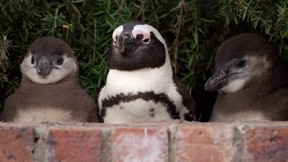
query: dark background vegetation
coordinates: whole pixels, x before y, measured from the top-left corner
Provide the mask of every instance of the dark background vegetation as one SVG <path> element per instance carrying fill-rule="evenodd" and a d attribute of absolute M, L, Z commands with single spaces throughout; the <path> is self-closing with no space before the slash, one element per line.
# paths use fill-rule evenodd
<path fill-rule="evenodd" d="M 252 32 L 262 35 L 279 49 L 280 54 L 287 59 L 288 15 L 287 0 L 181 0 L 67 0 L 63 1 L 47 0 L 0 0 L 0 82 L 0 111 L 3 107 L 5 98 L 18 87 L 21 79 L 20 64 L 31 42 L 41 36 L 53 36 L 65 40 L 74 50 L 79 62 L 82 83 L 89 91 L 91 95 L 95 98 L 100 89 L 104 85 L 107 72 L 106 58 L 113 30 L 122 23 L 132 20 L 138 20 L 145 21 L 157 28 L 166 40 L 169 48 L 173 69 L 194 97 L 199 107 L 199 111 L 202 115 L 200 120 L 206 120 L 217 93 L 206 93 L 203 89 L 203 84 L 213 71 L 213 60 L 216 49 L 224 40 L 239 33 Z"/>

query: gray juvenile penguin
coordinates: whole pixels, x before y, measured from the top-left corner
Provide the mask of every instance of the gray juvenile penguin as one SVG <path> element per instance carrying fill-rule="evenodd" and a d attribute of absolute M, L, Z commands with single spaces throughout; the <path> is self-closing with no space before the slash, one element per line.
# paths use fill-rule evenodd
<path fill-rule="evenodd" d="M 4 109 L 1 115 L 1 120 L 8 122 L 27 122 L 38 123 L 47 121 L 64 123 L 69 122 L 87 122 L 98 121 L 98 117 L 97 113 L 96 104 L 92 98 L 88 94 L 80 85 L 78 65 L 77 60 L 68 44 L 59 39 L 50 37 L 43 37 L 34 41 L 30 47 L 21 65 L 22 77 L 20 87 L 11 95 L 5 100 Z"/>
<path fill-rule="evenodd" d="M 105 123 L 119 123 L 143 121 L 156 121 L 176 119 L 183 119 L 192 121 L 195 114 L 195 106 L 194 101 L 190 94 L 181 84 L 178 78 L 173 74 L 168 51 L 165 41 L 158 31 L 153 27 L 143 22 L 130 22 L 117 27 L 114 31 L 112 37 L 113 41 L 108 56 L 108 63 L 109 71 L 107 78 L 106 84 L 101 90 L 98 99 L 100 114 Z"/>
<path fill-rule="evenodd" d="M 245 33 L 233 37 L 223 42 L 218 49 L 215 57 L 216 65 L 215 72 L 207 81 L 204 88 L 208 91 L 218 90 L 219 94 L 213 109 L 210 121 L 225 122 L 243 121 L 280 120 L 288 120 L 288 69 L 283 59 L 278 54 L 276 49 L 263 38 L 255 34 Z"/>

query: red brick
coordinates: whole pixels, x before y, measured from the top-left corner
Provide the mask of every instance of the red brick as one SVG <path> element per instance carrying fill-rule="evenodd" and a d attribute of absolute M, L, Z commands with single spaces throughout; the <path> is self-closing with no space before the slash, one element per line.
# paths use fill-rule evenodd
<path fill-rule="evenodd" d="M 60 162 L 58 161 L 65 162 L 96 162 L 100 161 L 101 137 L 101 129 L 97 128 L 89 127 L 61 127 L 57 128 L 52 128 L 50 131 L 49 136 L 46 142 L 47 142 L 50 152 L 54 153 L 53 157 L 50 157 L 51 161 Z"/>
<path fill-rule="evenodd" d="M 228 125 L 223 124 L 207 123 L 198 123 L 194 123 L 184 124 L 179 125 L 176 133 L 175 138 L 172 142 L 175 152 L 175 161 L 180 162 L 219 162 L 232 161 L 234 156 L 233 141 L 234 134 L 234 130 L 233 125 L 227 124 Z"/>
<path fill-rule="evenodd" d="M 251 124 L 244 129 L 243 130 L 245 141 L 246 148 L 247 150 L 246 151 L 251 158 L 252 158 L 251 161 L 262 162 L 270 161 L 273 162 L 283 162 L 288 161 L 288 124 L 287 122 L 283 123 L 279 122 L 272 122 L 268 123 L 263 123 Z"/>
<path fill-rule="evenodd" d="M 223 162 L 243 161 L 248 162 L 287 162 L 288 156 L 288 122 L 267 122 L 245 123 L 212 123 L 184 122 L 175 121 L 171 122 L 139 123 L 120 125 L 91 124 L 61 125 L 29 125 L 5 123 L 0 123 L 0 162 L 29 162 L 35 160 L 46 162 L 91 162 L 103 161 L 124 162 L 128 161 L 131 162 L 168 162 L 200 162 L 204 161 Z"/>
<path fill-rule="evenodd" d="M 113 162 L 167 162 L 169 153 L 168 138 L 168 134 L 167 127 L 158 126 L 154 127 L 147 127 L 142 127 L 124 128 L 115 128 L 112 132 L 112 143 L 113 148 L 112 153 L 112 158 Z"/>
<path fill-rule="evenodd" d="M 6 123 L 0 123 L 0 161 L 3 162 L 32 162 L 33 160 L 32 156 L 33 148 L 34 137 L 33 134 L 33 128 L 23 125 L 18 125 Z"/>

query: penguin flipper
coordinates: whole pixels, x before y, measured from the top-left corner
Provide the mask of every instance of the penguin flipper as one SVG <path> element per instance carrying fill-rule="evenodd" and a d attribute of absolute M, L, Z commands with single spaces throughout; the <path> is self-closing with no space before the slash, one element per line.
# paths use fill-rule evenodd
<path fill-rule="evenodd" d="M 179 78 L 174 74 L 173 76 L 173 80 L 177 88 L 178 93 L 179 92 L 183 99 L 183 105 L 187 108 L 188 114 L 187 112 L 184 116 L 184 119 L 190 121 L 195 121 L 196 119 L 196 104 L 193 98 L 181 82 Z"/>

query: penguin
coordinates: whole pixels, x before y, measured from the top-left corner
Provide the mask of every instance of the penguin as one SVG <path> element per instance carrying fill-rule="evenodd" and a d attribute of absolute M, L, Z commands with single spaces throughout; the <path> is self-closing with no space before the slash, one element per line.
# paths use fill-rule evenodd
<path fill-rule="evenodd" d="M 108 53 L 107 62 L 109 70 L 106 80 L 106 83 L 99 93 L 98 101 L 100 117 L 104 123 L 117 124 L 130 122 L 159 121 L 177 119 L 181 119 L 190 121 L 194 120 L 196 105 L 192 97 L 177 77 L 173 74 L 168 51 L 165 41 L 158 31 L 150 25 L 144 22 L 135 21 L 123 24 L 116 28 L 113 33 L 111 46 Z"/>
<path fill-rule="evenodd" d="M 0 119 L 5 122 L 30 123 L 55 122 L 61 123 L 76 122 L 99 122 L 96 102 L 88 94 L 86 90 L 82 88 L 80 84 L 78 64 L 73 52 L 69 45 L 60 39 L 51 37 L 42 37 L 35 40 L 31 45 L 20 66 L 21 72 L 22 74 L 20 86 L 5 100 L 3 112 L 2 113 Z"/>
<path fill-rule="evenodd" d="M 205 82 L 205 90 L 210 91 L 218 91 L 218 95 L 211 114 L 210 121 L 213 122 L 232 122 L 255 121 L 283 121 L 288 120 L 288 70 L 287 65 L 283 59 L 278 54 L 277 49 L 262 37 L 256 34 L 250 33 L 243 33 L 230 38 L 223 42 L 217 50 L 215 58 L 215 73 Z"/>

